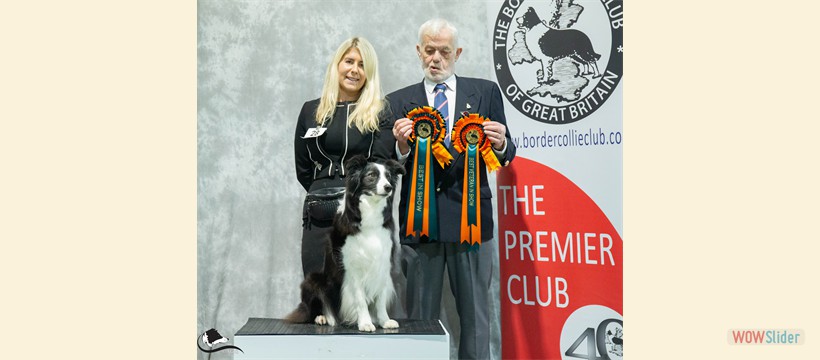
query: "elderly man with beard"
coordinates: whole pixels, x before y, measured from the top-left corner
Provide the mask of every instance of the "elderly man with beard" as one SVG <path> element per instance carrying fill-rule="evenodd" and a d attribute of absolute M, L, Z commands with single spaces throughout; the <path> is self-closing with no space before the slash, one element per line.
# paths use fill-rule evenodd
<path fill-rule="evenodd" d="M 435 192 L 438 227 L 437 240 L 429 241 L 424 237 L 406 236 L 407 210 L 414 152 L 408 142 L 413 130 L 413 122 L 407 118 L 396 119 L 393 127 L 397 158 L 405 163 L 408 173 L 404 178 L 400 208 L 402 242 L 416 253 L 415 271 L 408 271 L 407 310 L 409 318 L 438 319 L 440 314 L 444 267 L 446 266 L 460 321 L 459 359 L 489 359 L 489 290 L 492 273 L 499 270 L 493 267 L 493 247 L 481 246 L 477 248 L 461 240 L 460 227 L 465 170 L 463 155 L 458 155 L 450 138 L 452 130 L 462 113 L 476 113 L 491 120 L 483 123 L 483 129 L 500 164 L 506 167 L 514 157 L 516 151 L 507 129 L 501 93 L 497 85 L 492 81 L 455 75 L 455 65 L 464 50 L 458 46 L 458 31 L 452 24 L 442 19 L 431 19 L 419 28 L 419 40 L 416 49 L 425 76 L 421 82 L 388 94 L 387 99 L 394 114 L 407 114 L 410 110 L 422 106 L 437 107 L 445 119 L 447 134 L 443 144 L 456 160 L 443 168 L 433 164 L 435 182 L 430 189 Z M 480 214 L 482 244 L 492 240 L 494 231 L 492 197 L 487 181 L 487 171 L 479 171 L 481 205 Z"/>

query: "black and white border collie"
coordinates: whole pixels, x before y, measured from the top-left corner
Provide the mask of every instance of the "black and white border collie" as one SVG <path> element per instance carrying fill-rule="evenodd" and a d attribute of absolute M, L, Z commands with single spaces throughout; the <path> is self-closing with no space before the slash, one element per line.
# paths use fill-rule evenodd
<path fill-rule="evenodd" d="M 310 273 L 301 284 L 301 302 L 295 310 L 285 317 L 286 321 L 297 323 L 313 322 L 320 325 L 357 324 L 359 331 L 373 332 L 377 329 L 374 323 L 385 329 L 399 328 L 399 324 L 388 316 L 387 308 L 396 295 L 391 276 L 392 257 L 400 250 L 393 240 L 395 225 L 393 216 L 392 195 L 399 175 L 403 175 L 406 171 L 397 161 L 389 160 L 381 163 L 369 162 L 361 155 L 348 160 L 345 166 L 345 197 L 334 220 L 329 242 L 326 248 L 324 270 L 319 273 Z"/>

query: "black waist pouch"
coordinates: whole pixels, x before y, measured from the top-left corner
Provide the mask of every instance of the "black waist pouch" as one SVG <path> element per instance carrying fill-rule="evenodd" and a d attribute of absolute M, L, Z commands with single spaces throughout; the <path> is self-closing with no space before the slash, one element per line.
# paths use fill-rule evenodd
<path fill-rule="evenodd" d="M 307 193 L 305 200 L 304 212 L 303 217 L 304 223 L 303 225 L 308 227 L 312 224 L 325 227 L 330 225 L 337 211 L 340 201 L 344 198 L 345 191 L 345 187 L 329 187 L 327 188 L 317 189 Z"/>

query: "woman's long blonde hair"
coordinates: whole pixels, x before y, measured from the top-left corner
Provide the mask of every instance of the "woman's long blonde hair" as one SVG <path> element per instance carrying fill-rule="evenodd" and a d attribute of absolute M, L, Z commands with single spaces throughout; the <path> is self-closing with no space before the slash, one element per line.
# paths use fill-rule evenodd
<path fill-rule="evenodd" d="M 363 62 L 366 79 L 355 108 L 348 118 L 348 127 L 355 125 L 361 133 L 377 131 L 379 121 L 378 116 L 384 107 L 378 69 L 378 60 L 375 50 L 367 40 L 361 37 L 353 37 L 343 42 L 338 48 L 333 59 L 327 67 L 322 94 L 315 116 L 316 123 L 322 125 L 333 117 L 339 97 L 339 79 L 338 66 L 347 52 L 353 49 L 358 50 Z"/>

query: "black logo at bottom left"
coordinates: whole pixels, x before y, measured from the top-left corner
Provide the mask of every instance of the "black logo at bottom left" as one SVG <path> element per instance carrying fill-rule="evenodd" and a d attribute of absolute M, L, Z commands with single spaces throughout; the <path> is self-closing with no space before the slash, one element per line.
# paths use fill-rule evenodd
<path fill-rule="evenodd" d="M 218 344 L 227 342 L 229 338 L 223 337 L 216 329 L 212 328 L 201 334 L 197 339 L 197 345 L 200 350 L 207 353 L 211 353 L 229 349 L 235 349 L 239 351 L 245 353 L 239 347 L 231 345 L 227 345 L 218 347 L 214 347 Z M 202 344 L 204 344 L 209 348 L 207 349 L 202 347 Z"/>

